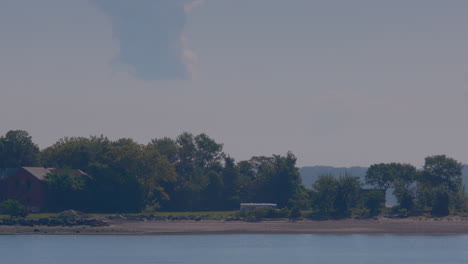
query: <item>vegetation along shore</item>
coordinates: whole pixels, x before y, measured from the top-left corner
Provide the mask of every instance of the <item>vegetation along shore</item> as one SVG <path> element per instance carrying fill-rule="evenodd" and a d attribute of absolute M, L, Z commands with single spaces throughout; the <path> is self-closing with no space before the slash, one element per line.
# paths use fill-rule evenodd
<path fill-rule="evenodd" d="M 423 168 L 419 169 L 410 164 L 396 163 L 383 163 L 370 166 L 363 182 L 352 175 L 322 175 L 310 186 L 303 186 L 294 153 L 288 152 L 284 155 L 260 156 L 237 162 L 223 151 L 223 145 L 205 134 L 194 135 L 186 132 L 174 138 L 155 138 L 145 145 L 128 138 L 113 140 L 100 136 L 63 138 L 41 151 L 26 131 L 13 130 L 0 137 L 0 205 L 3 215 L 0 220 L 0 233 L 105 233 L 112 234 L 215 233 L 435 233 L 468 234 L 468 201 L 462 179 L 463 165 L 451 157 L 436 155 L 426 157 Z M 276 208 L 239 212 L 241 202 L 275 204 Z M 385 195 L 389 191 L 397 198 L 397 205 L 385 208 Z"/>

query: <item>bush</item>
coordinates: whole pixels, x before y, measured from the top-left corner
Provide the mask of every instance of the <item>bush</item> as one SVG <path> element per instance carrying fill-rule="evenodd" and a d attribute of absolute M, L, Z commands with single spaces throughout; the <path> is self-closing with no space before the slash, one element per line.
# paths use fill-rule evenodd
<path fill-rule="evenodd" d="M 10 215 L 10 217 L 24 217 L 27 215 L 25 207 L 18 201 L 9 199 L 10 200 L 6 200 L 1 203 L 0 204 L 0 208 L 2 209 L 3 213 Z"/>
<path fill-rule="evenodd" d="M 302 215 L 300 209 L 297 207 L 293 207 L 289 214 L 289 219 L 299 219 Z"/>
<path fill-rule="evenodd" d="M 353 211 L 352 215 L 354 219 L 368 219 L 373 217 L 375 215 L 367 208 L 354 208 Z"/>
<path fill-rule="evenodd" d="M 431 214 L 435 216 L 444 216 L 449 215 L 450 211 L 449 210 L 449 203 L 450 199 L 448 191 L 447 192 L 444 188 L 440 188 L 435 190 L 434 189 Z"/>
<path fill-rule="evenodd" d="M 378 190 L 372 190 L 364 194 L 362 203 L 364 208 L 367 209 L 368 216 L 375 215 L 379 214 L 384 206 L 385 204 L 385 198 L 382 192 Z"/>

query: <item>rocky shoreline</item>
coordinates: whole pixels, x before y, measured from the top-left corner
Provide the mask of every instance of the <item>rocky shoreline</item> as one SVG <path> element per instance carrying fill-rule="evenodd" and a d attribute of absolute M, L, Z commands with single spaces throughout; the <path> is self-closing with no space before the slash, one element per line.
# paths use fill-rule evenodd
<path fill-rule="evenodd" d="M 385 218 L 361 220 L 353 219 L 320 221 L 306 220 L 291 221 L 286 219 L 280 220 L 272 220 L 255 222 L 215 220 L 148 220 L 148 218 L 140 218 L 131 220 L 123 216 L 113 216 L 94 219 L 72 219 L 50 220 L 41 219 L 33 220 L 18 220 L 14 222 L 4 218 L 0 227 L 0 235 L 23 234 L 71 235 L 80 234 L 86 234 L 93 235 L 97 234 L 114 235 L 162 235 L 213 234 L 395 234 L 418 235 L 468 235 L 468 221 L 464 219 L 389 219 Z"/>
<path fill-rule="evenodd" d="M 64 226 L 68 227 L 75 226 L 86 226 L 97 227 L 108 226 L 109 224 L 105 221 L 92 218 L 91 219 L 81 218 L 51 218 L 29 219 L 20 218 L 18 219 L 0 219 L 0 226 L 27 226 L 31 227 L 38 226 Z"/>

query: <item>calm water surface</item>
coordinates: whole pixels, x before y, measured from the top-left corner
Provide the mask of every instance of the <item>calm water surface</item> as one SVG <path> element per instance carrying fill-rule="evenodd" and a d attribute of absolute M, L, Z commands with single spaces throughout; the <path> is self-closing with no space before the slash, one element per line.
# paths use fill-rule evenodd
<path fill-rule="evenodd" d="M 47 264 L 103 263 L 120 264 L 161 263 L 168 264 L 189 263 L 198 264 L 271 263 L 285 264 L 308 263 L 344 263 L 348 264 L 361 263 L 422 263 L 468 264 L 468 236 L 406 236 L 384 235 L 224 235 L 189 235 L 187 236 L 0 236 L 0 263 L 11 264 Z"/>

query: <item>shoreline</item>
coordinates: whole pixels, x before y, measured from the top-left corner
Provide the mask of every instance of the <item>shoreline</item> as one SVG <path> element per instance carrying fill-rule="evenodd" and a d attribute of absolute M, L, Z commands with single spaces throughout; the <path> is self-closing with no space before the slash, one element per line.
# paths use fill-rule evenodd
<path fill-rule="evenodd" d="M 289 221 L 285 220 L 272 220 L 256 222 L 210 220 L 194 221 L 190 220 L 170 221 L 141 221 L 107 220 L 109 226 L 96 227 L 84 226 L 74 226 L 70 227 L 56 226 L 0 226 L 0 235 L 191 235 L 250 234 L 326 234 L 330 235 L 373 234 L 418 235 L 468 235 L 468 220 L 457 219 L 451 220 L 441 220 L 429 219 L 425 220 L 411 219 L 392 219 L 380 218 L 376 220 L 357 220 L 353 219 L 320 221 L 308 220 Z"/>

